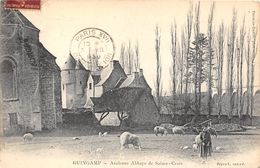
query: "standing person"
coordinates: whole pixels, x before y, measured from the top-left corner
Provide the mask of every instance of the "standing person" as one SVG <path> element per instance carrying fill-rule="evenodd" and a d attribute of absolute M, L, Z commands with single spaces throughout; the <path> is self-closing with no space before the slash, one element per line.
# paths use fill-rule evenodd
<path fill-rule="evenodd" d="M 200 152 L 200 157 L 205 158 L 207 158 L 207 156 L 211 156 L 212 148 L 211 136 L 207 128 L 205 127 L 201 133 L 200 136 L 201 142 L 202 140 L 201 144 L 200 149 L 201 147 Z"/>

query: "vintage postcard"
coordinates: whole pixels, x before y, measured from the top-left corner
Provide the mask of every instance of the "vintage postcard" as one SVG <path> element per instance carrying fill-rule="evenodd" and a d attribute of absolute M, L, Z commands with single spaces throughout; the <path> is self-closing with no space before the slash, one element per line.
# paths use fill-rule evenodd
<path fill-rule="evenodd" d="M 218 0 L 214 1 L 148 0 L 1 0 L 0 35 L 0 168 L 64 168 L 109 167 L 118 168 L 125 167 L 188 168 L 192 167 L 219 168 L 260 168 L 260 70 L 259 31 L 260 3 L 255 1 Z"/>

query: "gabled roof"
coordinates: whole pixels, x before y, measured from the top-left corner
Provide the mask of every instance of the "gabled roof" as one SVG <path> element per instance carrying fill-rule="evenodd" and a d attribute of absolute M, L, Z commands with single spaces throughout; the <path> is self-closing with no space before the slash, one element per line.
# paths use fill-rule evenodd
<path fill-rule="evenodd" d="M 110 64 L 103 68 L 100 72 L 100 81 L 95 85 L 99 86 L 103 85 L 109 78 L 111 75 L 114 69 L 118 68 L 122 70 L 122 72 L 126 78 L 126 75 L 124 71 L 119 62 L 120 61 L 114 60 L 110 62 Z"/>
<path fill-rule="evenodd" d="M 3 19 L 2 23 L 9 24 L 17 24 L 21 23 L 24 27 L 28 27 L 33 29 L 37 31 L 40 31 L 37 27 L 30 22 L 19 10 L 8 10 Z M 18 19 L 13 19 L 13 18 L 17 18 Z"/>
<path fill-rule="evenodd" d="M 127 75 L 127 77 L 120 86 L 120 88 L 127 87 L 131 85 L 135 79 L 135 78 L 134 74 L 129 74 L 131 75 Z"/>
<path fill-rule="evenodd" d="M 139 76 L 141 75 L 137 72 L 136 72 L 132 73 L 133 74 L 127 76 L 127 77 L 121 85 L 120 88 L 127 87 L 135 87 L 146 88 L 151 89 L 147 82 L 146 81 L 144 77 L 145 76 Z"/>
<path fill-rule="evenodd" d="M 64 65 L 63 64 L 62 70 L 69 70 L 73 69 L 74 70 L 76 65 L 76 61 L 72 55 L 70 54 L 67 59 Z"/>
<path fill-rule="evenodd" d="M 107 80 L 111 74 L 113 70 L 113 66 L 111 66 L 110 64 L 108 65 L 101 70 L 100 73 L 101 71 L 100 76 L 100 81 L 95 85 L 99 86 L 103 85 Z"/>
<path fill-rule="evenodd" d="M 45 54 L 40 56 L 44 56 L 42 57 L 47 56 L 54 58 L 52 59 L 56 59 L 56 57 L 47 50 L 41 42 L 39 42 L 39 50 L 40 48 L 43 52 Z"/>

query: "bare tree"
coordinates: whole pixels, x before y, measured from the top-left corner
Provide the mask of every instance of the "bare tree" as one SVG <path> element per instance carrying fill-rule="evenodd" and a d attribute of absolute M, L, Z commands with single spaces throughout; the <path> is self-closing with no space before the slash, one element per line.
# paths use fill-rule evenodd
<path fill-rule="evenodd" d="M 235 40 L 236 36 L 237 22 L 237 13 L 235 9 L 233 9 L 233 14 L 231 26 L 228 36 L 228 55 L 227 53 L 228 59 L 228 67 L 227 65 L 228 71 L 227 77 L 228 89 L 229 105 L 229 109 L 228 116 L 230 121 L 231 121 L 233 108 L 233 102 L 232 98 L 233 90 L 233 82 L 234 64 L 234 58 Z"/>
<path fill-rule="evenodd" d="M 251 70 L 250 74 L 251 78 L 250 83 L 250 97 L 251 95 L 250 99 L 251 103 L 250 104 L 250 111 L 251 125 L 252 123 L 253 112 L 254 106 L 254 95 L 253 97 L 254 91 L 254 83 L 255 67 L 255 60 L 257 53 L 257 46 L 256 42 L 257 34 L 257 29 L 255 23 L 255 11 L 253 11 L 252 14 L 252 56 L 250 64 L 251 64 Z"/>
<path fill-rule="evenodd" d="M 157 105 L 159 109 L 160 111 L 161 109 L 161 102 L 162 88 L 161 71 L 162 71 L 161 64 L 160 48 L 161 44 L 161 33 L 159 29 L 158 25 L 156 25 L 155 32 L 155 43 L 156 59 L 156 74 L 155 89 L 156 89 L 155 91 L 157 103 Z"/>
<path fill-rule="evenodd" d="M 240 73 L 239 74 L 240 70 L 240 54 L 239 41 L 238 43 L 239 39 L 237 37 L 236 42 L 236 51 L 235 49 L 236 55 L 235 53 L 236 57 L 236 61 L 237 60 L 236 64 L 237 66 L 236 71 L 237 69 L 236 73 L 237 71 L 237 82 L 236 80 L 237 84 L 237 88 L 236 101 L 237 99 L 236 104 L 237 109 L 236 107 L 236 109 L 238 116 L 239 114 L 240 98 L 240 90 L 239 92 L 240 86 L 240 75 L 239 77 Z"/>
<path fill-rule="evenodd" d="M 186 49 L 185 38 L 184 31 L 182 31 L 181 38 L 181 50 L 180 65 L 180 94 L 184 93 L 183 92 L 183 75 L 184 71 L 183 73 L 184 69 L 184 57 Z"/>
<path fill-rule="evenodd" d="M 138 71 L 140 67 L 139 56 L 139 45 L 138 40 L 135 45 L 135 57 L 134 61 L 135 69 L 136 73 Z"/>
<path fill-rule="evenodd" d="M 242 100 L 243 94 L 243 60 L 244 48 L 245 34 L 246 36 L 245 27 L 245 15 L 243 18 L 242 28 L 241 26 L 240 31 L 240 39 L 238 46 L 239 44 L 238 53 L 238 60 L 237 58 L 238 64 L 237 69 L 238 73 L 236 74 L 240 75 L 237 77 L 238 87 L 237 96 L 238 94 L 237 100 L 238 104 L 237 108 L 238 112 L 238 115 L 240 119 L 241 120 L 243 108 L 243 98 Z"/>
<path fill-rule="evenodd" d="M 246 58 L 245 61 L 246 59 L 247 75 L 247 101 L 246 106 L 247 104 L 246 111 L 246 115 L 249 115 L 250 107 L 250 54 L 251 50 L 250 52 L 251 41 L 250 30 L 249 28 L 247 35 L 247 54 L 245 58 Z"/>
<path fill-rule="evenodd" d="M 125 48 L 125 44 L 123 43 L 121 44 L 120 57 L 120 62 L 123 69 L 126 70 L 125 66 L 126 60 Z"/>
<path fill-rule="evenodd" d="M 128 66 L 127 64 L 128 70 L 128 74 L 131 74 L 132 72 L 132 70 L 133 66 L 132 68 L 133 62 L 133 54 L 131 46 L 131 42 L 129 39 L 128 46 L 127 54 L 128 58 Z"/>
<path fill-rule="evenodd" d="M 190 71 L 189 62 L 189 57 L 190 43 L 192 30 L 193 20 L 193 5 L 191 2 L 190 7 L 190 8 L 187 14 L 186 18 L 187 24 L 185 28 L 185 32 L 182 37 L 185 45 L 182 46 L 185 46 L 184 55 L 185 53 L 185 86 L 184 90 L 185 96 L 185 103 L 184 108 L 185 106 L 184 113 L 186 120 L 187 118 L 187 113 L 189 109 L 190 96 L 188 96 L 189 78 L 189 69 Z M 186 37 L 185 35 L 186 33 Z M 187 123 L 187 120 L 186 121 Z"/>
<path fill-rule="evenodd" d="M 212 27 L 214 11 L 215 6 L 215 2 L 214 1 L 210 9 L 210 14 L 208 20 L 208 52 L 209 61 L 208 74 L 208 117 L 210 117 L 212 109 L 211 107 L 212 101 L 212 86 L 213 82 L 212 71 L 212 66 L 213 54 L 212 46 L 213 36 Z"/>
<path fill-rule="evenodd" d="M 176 55 L 177 51 L 176 53 L 177 47 L 177 29 L 176 20 L 174 23 L 174 27 L 172 24 L 171 29 L 171 47 L 172 63 L 172 85 L 173 89 L 172 94 L 174 97 L 176 94 L 176 68 L 177 70 L 176 63 Z"/>
<path fill-rule="evenodd" d="M 222 110 L 222 94 L 223 76 L 223 72 L 224 48 L 224 23 L 222 22 L 219 28 L 217 38 L 217 63 L 218 67 L 217 71 L 217 84 L 218 100 L 217 105 L 218 117 L 219 121 L 221 116 Z"/>

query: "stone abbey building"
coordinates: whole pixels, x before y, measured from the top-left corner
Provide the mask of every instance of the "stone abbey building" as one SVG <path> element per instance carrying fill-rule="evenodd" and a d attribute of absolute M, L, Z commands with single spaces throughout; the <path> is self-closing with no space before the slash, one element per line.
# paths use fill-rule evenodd
<path fill-rule="evenodd" d="M 40 30 L 35 27 L 22 13 L 17 10 L 6 10 L 1 7 L 0 45 L 0 79 L 1 88 L 0 101 L 1 126 L 5 133 L 19 129 L 19 130 L 23 129 L 25 131 L 39 131 L 43 129 L 52 129 L 56 127 L 58 123 L 62 123 L 61 104 L 61 84 L 60 69 L 54 60 L 56 59 L 39 41 L 39 34 Z"/>
<path fill-rule="evenodd" d="M 100 121 L 110 114 L 120 113 L 120 120 L 125 119 L 129 126 L 133 126 L 133 127 L 142 125 L 149 126 L 155 125 L 159 119 L 159 111 L 151 93 L 151 89 L 146 80 L 143 74 L 143 70 L 141 69 L 137 72 L 127 75 L 118 60 L 111 60 L 107 66 L 103 67 L 96 67 L 96 69 L 91 71 L 86 69 L 81 63 L 80 60 L 75 60 L 73 56 L 69 55 L 64 65 L 61 69 L 62 89 L 62 107 L 68 111 L 76 112 L 80 109 L 86 109 L 82 111 L 89 113 L 94 112 L 96 117 Z"/>

